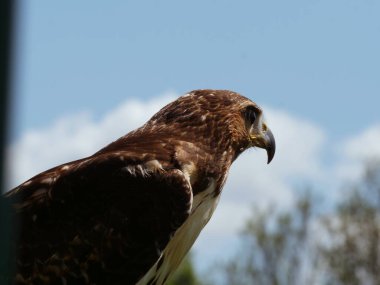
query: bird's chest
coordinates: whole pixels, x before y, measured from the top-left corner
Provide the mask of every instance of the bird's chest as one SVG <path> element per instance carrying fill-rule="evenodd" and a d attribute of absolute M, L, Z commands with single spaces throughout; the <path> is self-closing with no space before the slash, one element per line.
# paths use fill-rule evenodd
<path fill-rule="evenodd" d="M 181 227 L 177 230 L 160 257 L 156 264 L 155 264 L 138 284 L 147 284 L 142 281 L 145 280 L 154 280 L 156 284 L 163 284 L 167 279 L 177 268 L 189 250 L 204 227 L 210 219 L 219 201 L 219 196 L 214 196 L 216 184 L 214 179 L 212 179 L 206 190 L 201 192 L 194 196 L 191 214 Z"/>

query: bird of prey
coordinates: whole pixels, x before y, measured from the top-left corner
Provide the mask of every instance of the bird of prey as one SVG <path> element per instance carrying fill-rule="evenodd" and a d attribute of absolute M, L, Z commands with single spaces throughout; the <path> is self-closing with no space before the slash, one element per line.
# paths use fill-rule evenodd
<path fill-rule="evenodd" d="M 164 284 L 176 269 L 215 210 L 231 164 L 243 151 L 251 147 L 266 148 L 269 163 L 275 154 L 275 141 L 272 133 L 264 121 L 262 110 L 257 104 L 237 93 L 226 90 L 194 90 L 164 107 L 141 127 L 127 134 L 90 156 L 55 167 L 37 175 L 5 194 L 5 198 L 12 206 L 12 219 L 16 225 L 12 243 L 14 254 L 11 261 L 15 265 L 14 284 Z"/>

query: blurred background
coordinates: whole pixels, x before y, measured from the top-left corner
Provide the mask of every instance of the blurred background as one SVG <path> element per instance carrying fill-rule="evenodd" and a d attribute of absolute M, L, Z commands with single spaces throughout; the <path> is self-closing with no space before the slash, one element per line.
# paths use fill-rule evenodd
<path fill-rule="evenodd" d="M 254 0 L 224 1 L 199 0 L 187 1 L 32 1 L 20 0 L 17 7 L 15 25 L 10 135 L 7 144 L 7 188 L 12 188 L 34 175 L 58 164 L 90 155 L 105 145 L 142 124 L 168 102 L 194 89 L 230 89 L 245 95 L 263 107 L 268 125 L 274 133 L 278 147 L 273 163 L 266 165 L 265 151 L 253 149 L 242 155 L 234 164 L 217 210 L 197 241 L 183 267 L 171 282 L 179 284 L 380 284 L 380 68 L 380 2 L 375 0 L 258 1 Z"/>

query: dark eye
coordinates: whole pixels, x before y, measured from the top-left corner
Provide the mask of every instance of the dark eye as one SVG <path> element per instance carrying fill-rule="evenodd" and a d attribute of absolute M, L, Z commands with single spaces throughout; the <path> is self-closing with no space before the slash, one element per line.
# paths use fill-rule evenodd
<path fill-rule="evenodd" d="M 252 124 L 255 122 L 257 115 L 257 113 L 255 109 L 251 107 L 248 107 L 246 110 L 245 117 L 246 115 L 246 120 Z"/>

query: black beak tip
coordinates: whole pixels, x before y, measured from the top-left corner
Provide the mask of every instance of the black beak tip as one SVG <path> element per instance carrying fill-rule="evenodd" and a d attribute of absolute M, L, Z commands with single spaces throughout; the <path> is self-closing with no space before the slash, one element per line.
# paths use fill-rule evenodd
<path fill-rule="evenodd" d="M 272 160 L 275 154 L 276 146 L 275 140 L 273 135 L 271 131 L 270 132 L 269 128 L 266 134 L 268 141 L 267 147 L 266 147 L 268 159 L 267 164 L 269 164 Z"/>
<path fill-rule="evenodd" d="M 267 164 L 269 164 L 272 160 L 274 156 L 275 152 L 272 148 L 268 148 L 267 151 L 268 161 L 267 159 Z"/>

